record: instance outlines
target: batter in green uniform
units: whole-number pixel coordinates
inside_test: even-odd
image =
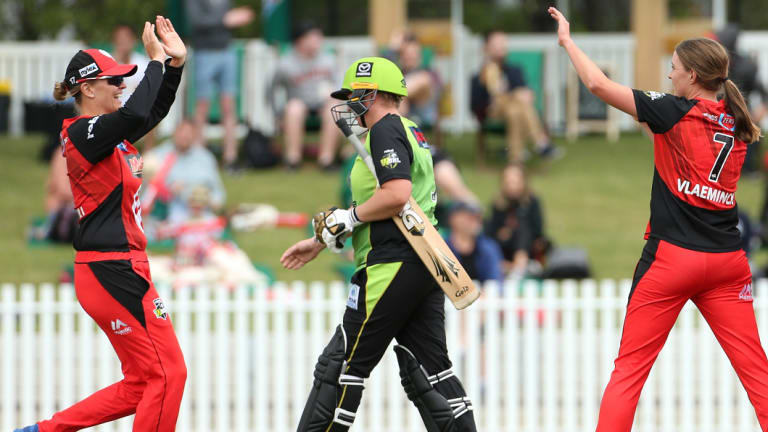
[[[355,253],[356,271],[352,278],[343,321],[318,359],[314,373],[314,382],[297,430],[301,432],[346,432],[354,421],[366,379],[379,361],[393,338],[398,342],[395,348],[405,392],[418,408],[428,432],[476,432],[471,403],[458,378],[454,375],[446,346],[443,293],[391,219],[399,213],[412,195],[433,224],[436,190],[429,145],[416,124],[398,115],[398,107],[407,90],[403,74],[395,64],[385,58],[369,57],[356,61],[347,69],[341,89],[333,93],[332,97],[346,101],[332,109],[335,119],[344,119],[351,127],[368,131],[365,146],[372,157],[376,172],[375,178],[360,157],[356,159],[350,178],[354,205],[349,209],[330,209],[316,217],[316,229],[322,241],[311,238],[296,243],[283,254],[281,261],[285,268],[296,269],[314,259],[324,247],[340,253],[345,238],[351,235]]]

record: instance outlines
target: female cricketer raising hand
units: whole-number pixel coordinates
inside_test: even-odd
[[[602,400],[597,432],[630,432],[642,386],[681,309],[691,299],[709,324],[744,386],[755,409],[763,431],[768,431],[768,361],[761,345],[752,304],[751,275],[745,253],[741,248],[735,193],[747,146],[759,138],[761,130],[752,122],[739,89],[728,78],[728,55],[721,45],[710,39],[691,39],[680,42],[674,50],[669,76],[676,95],[632,89],[611,81],[575,44],[570,35],[568,21],[556,8],[549,8],[549,13],[558,23],[559,44],[565,49],[585,86],[603,101],[635,117],[653,138],[655,171],[652,184],[650,220],[645,235],[647,242],[635,270],[618,357]],[[722,91],[725,97],[718,101],[717,94]]]
[[[168,19],[158,16],[154,25],[146,21],[142,38],[150,62],[142,81],[122,108],[120,96],[125,86],[122,78],[136,73],[136,65],[120,65],[106,52],[96,49],[80,50],[69,62],[64,81],[55,84],[54,96],[58,101],[73,96],[80,116],[63,121],[61,142],[79,220],[78,228],[73,244],[76,250],[74,283],[78,300],[83,308],[107,335],[121,362],[124,379],[55,414],[52,418],[16,431],[29,432],[75,431],[134,414],[133,431],[174,432],[186,377],[184,359],[167,312],[151,280],[138,196],[142,173],[142,159],[132,144],[157,125],[167,114],[175,98],[186,56],[186,48]]]

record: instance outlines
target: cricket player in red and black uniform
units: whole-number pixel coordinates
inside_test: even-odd
[[[718,42],[702,38],[682,41],[675,49],[669,76],[676,95],[631,89],[609,80],[570,38],[568,22],[556,8],[549,8],[549,13],[558,23],[559,44],[564,47],[581,79],[590,91],[607,103],[635,117],[653,139],[655,169],[652,187],[650,220],[646,233],[647,241],[634,274],[619,352],[611,378],[603,396],[597,428],[598,432],[630,432],[641,389],[680,311],[688,300],[692,300],[707,321],[730,360],[754,407],[762,430],[768,432],[768,360],[760,342],[752,303],[751,274],[745,253],[741,248],[735,195],[748,144],[759,140],[760,129],[752,122],[744,100],[736,85],[728,79],[728,54]],[[718,101],[717,94],[722,91],[725,97]]]
[[[52,418],[27,427],[20,431],[62,432],[80,430],[135,413],[133,430],[137,432],[163,432],[174,431],[186,378],[184,359],[167,312],[151,280],[138,196],[142,178],[142,158],[132,144],[156,126],[167,114],[175,98],[187,50],[168,19],[158,16],[155,22],[160,39],[155,34],[155,26],[146,21],[142,38],[151,61],[140,84],[123,108],[119,97],[125,87],[122,78],[136,73],[136,65],[120,65],[106,52],[95,49],[80,51],[69,62],[64,82],[57,83],[54,95],[59,101],[74,95],[80,116],[63,121],[61,142],[79,220],[74,246],[76,250],[74,283],[78,300],[84,309],[107,335],[121,362],[124,379],[55,414]]]

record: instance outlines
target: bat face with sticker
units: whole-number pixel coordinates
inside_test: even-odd
[[[458,310],[468,306],[478,298],[480,293],[463,267],[432,224],[428,223],[429,219],[414,198],[410,197],[408,201],[398,215],[392,218],[398,229],[406,239],[445,294]],[[376,170],[373,159],[357,136],[343,119],[339,119],[336,124],[347,138],[351,142],[370,171],[376,178]],[[399,156],[385,150],[385,157],[375,162],[385,169],[396,164],[395,159],[400,160]]]

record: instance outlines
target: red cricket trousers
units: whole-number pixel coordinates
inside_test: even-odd
[[[752,303],[751,274],[744,251],[712,253],[689,250],[661,240],[649,239],[635,271],[618,357],[615,361],[615,367],[602,399],[597,428],[597,432],[630,432],[641,390],[658,355],[680,311],[688,300],[692,300],[708,323],[732,364],[754,407],[762,430],[768,432],[768,360],[760,342]]]
[[[123,253],[78,252],[75,262],[75,287],[78,300],[83,308],[107,335],[120,360],[124,379],[100,390],[74,405],[55,414],[51,419],[37,423],[41,432],[54,432],[75,431],[134,414],[133,432],[174,432],[186,378],[186,366],[169,316],[152,283],[146,254],[136,251]]]

